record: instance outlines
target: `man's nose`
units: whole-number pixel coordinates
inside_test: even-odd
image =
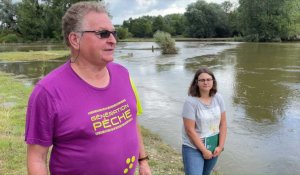
[[[113,43],[113,44],[117,43],[116,37],[115,37],[111,32],[107,41]]]

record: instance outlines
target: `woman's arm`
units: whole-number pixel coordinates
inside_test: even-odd
[[[186,132],[191,142],[202,152],[204,159],[211,159],[212,157],[212,152],[207,149],[206,148],[201,139],[198,135],[195,129],[195,125],[196,125],[194,120],[188,119],[187,119],[183,117],[183,121],[185,129]]]
[[[46,175],[48,174],[47,161],[47,156],[49,148],[50,147],[46,147],[38,145],[34,145],[28,144],[27,147],[27,163],[28,175]]]
[[[219,137],[219,143],[218,148],[217,146],[214,152],[214,156],[213,154],[214,158],[215,156],[219,156],[222,151],[224,148],[225,141],[227,132],[227,127],[226,116],[226,112],[222,112],[221,115],[221,119],[219,128],[220,132]]]

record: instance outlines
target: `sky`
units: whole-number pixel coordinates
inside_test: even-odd
[[[128,20],[131,16],[134,19],[145,15],[154,16],[162,15],[163,16],[169,14],[175,13],[179,13],[183,14],[185,12],[187,5],[197,1],[198,0],[104,0],[107,5],[109,11],[112,16],[112,20],[113,24],[122,24],[124,20]],[[207,0],[205,1],[209,3],[211,2],[220,4],[225,1],[223,0]],[[231,2],[235,4],[237,4],[238,0],[228,0]]]

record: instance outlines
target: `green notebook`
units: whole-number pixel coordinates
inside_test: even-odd
[[[216,134],[216,135],[208,137],[205,138],[205,144],[206,148],[212,152],[212,154],[217,146],[218,146],[219,142],[219,134]]]

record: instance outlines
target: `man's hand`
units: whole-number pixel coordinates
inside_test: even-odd
[[[141,160],[143,161],[139,161],[139,174],[142,175],[152,175],[149,165],[147,160]]]

